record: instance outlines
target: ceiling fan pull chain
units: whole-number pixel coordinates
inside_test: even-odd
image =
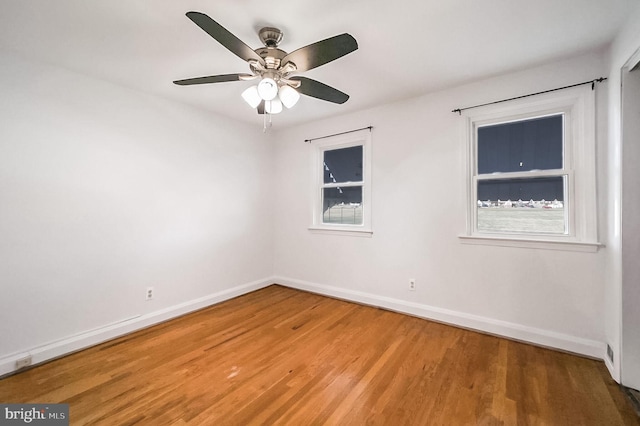
[[[263,116],[263,133],[266,133],[268,129],[272,127],[272,114],[268,112],[267,108],[266,107],[266,103],[269,102],[269,103],[272,101],[265,101],[265,110]],[[269,110],[271,107],[271,105],[269,105]],[[268,123],[267,120],[267,115],[268,117]]]
[[[266,123],[267,118],[266,116],[268,115],[265,110],[265,113],[263,115],[263,133],[266,133],[267,129],[267,121]]]

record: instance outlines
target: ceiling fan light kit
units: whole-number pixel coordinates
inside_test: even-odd
[[[263,77],[257,86],[258,93],[263,100],[267,101],[271,101],[277,96],[278,92],[278,86],[274,79],[267,77]]]
[[[283,104],[278,98],[271,100],[265,102],[265,112],[268,114],[277,114],[281,112],[283,108]]]
[[[261,103],[262,99],[258,91],[258,86],[254,85],[246,89],[242,94],[243,99],[253,108],[257,108],[260,103]]]
[[[301,94],[334,103],[341,104],[348,100],[348,95],[332,87],[308,78],[294,75],[318,67],[355,51],[358,47],[356,40],[350,35],[345,33],[317,42],[288,53],[278,48],[284,34],[279,29],[271,27],[262,28],[258,35],[264,46],[254,50],[208,16],[202,13],[193,11],[186,14],[192,21],[230,51],[248,63],[252,74],[230,74],[201,77],[173,81],[178,85],[192,85],[233,81],[246,81],[260,79],[257,85],[253,85],[243,91],[241,96],[252,108],[256,108],[259,114],[276,114],[281,112],[284,106],[291,109],[298,101]]]
[[[297,103],[300,98],[300,94],[294,89],[290,86],[284,85],[280,87],[278,95],[284,106],[288,108],[292,108]]]

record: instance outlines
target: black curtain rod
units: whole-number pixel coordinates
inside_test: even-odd
[[[322,139],[335,136],[346,134],[363,130],[367,129],[371,131],[374,128],[371,126],[367,126],[369,127],[365,127],[357,129],[347,131],[330,135],[323,136],[309,139],[305,139],[304,143],[311,143],[311,141]]]
[[[455,109],[451,111],[460,115],[462,111],[474,108],[495,104],[523,98],[537,95],[556,91],[579,86],[589,84],[591,84],[592,90],[594,90],[596,82],[600,83],[608,79],[604,77],[601,77],[596,79],[575,84],[558,88],[548,90],[534,93],[511,98],[478,105],[462,108]]]

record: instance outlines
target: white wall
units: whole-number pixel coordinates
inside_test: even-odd
[[[610,178],[606,190],[609,221],[605,230],[608,241],[608,263],[605,299],[605,324],[606,336],[614,351],[614,364],[609,366],[613,377],[618,381],[622,380],[621,368],[622,340],[622,300],[631,296],[632,292],[628,294],[623,293],[623,277],[624,273],[622,263],[623,255],[631,262],[637,262],[638,253],[628,252],[623,253],[622,238],[625,226],[622,222],[623,213],[628,219],[637,216],[637,212],[622,212],[622,161],[624,153],[621,134],[621,69],[629,59],[640,47],[640,3],[633,12],[628,16],[626,25],[620,30],[609,51],[609,90],[608,107],[609,123],[607,157],[608,174]],[[625,324],[629,330],[637,333],[637,324]],[[627,235],[626,238],[638,238],[637,235]],[[635,223],[629,223],[628,229],[632,229]],[[637,371],[640,366],[631,366]]]
[[[604,358],[604,343],[611,343],[617,355],[611,373],[619,376],[621,281],[619,219],[620,161],[619,130],[614,123],[619,110],[619,69],[637,46],[638,34],[629,24],[611,49],[611,57],[593,53],[376,108],[279,131],[265,139],[259,126],[249,126],[57,68],[0,53],[0,273],[0,375],[25,353],[34,354],[35,362],[270,283],[271,276],[285,284]],[[457,237],[465,232],[465,152],[460,119],[452,109],[589,80],[604,74],[611,82],[598,86],[598,175],[600,235],[607,248],[589,253],[465,245]],[[373,124],[373,237],[365,238],[310,233],[310,145],[303,140]],[[155,286],[156,300],[144,302],[145,287]],[[417,278],[417,291],[407,291],[408,278]],[[607,129],[607,112],[614,124]]]
[[[604,310],[606,249],[593,253],[498,247],[462,244],[458,237],[465,233],[465,150],[460,117],[452,113],[453,109],[572,84],[606,75],[602,53],[595,53],[515,73],[364,111],[281,131],[277,133],[275,200],[275,272],[279,281],[297,287],[386,307],[604,358],[605,337],[603,321]],[[303,141],[310,138],[361,127],[373,125],[373,237],[367,238],[310,233],[310,187],[309,156],[313,147]],[[599,86],[599,125],[605,127],[606,87]],[[408,291],[409,278],[417,278],[417,291]],[[605,151],[605,141],[599,140],[598,151]],[[600,165],[599,179],[605,179]]]
[[[249,126],[48,65],[28,61],[8,54],[0,54],[0,293],[0,375],[13,367],[11,360],[28,352],[36,355],[34,363],[83,344],[68,345],[70,340],[83,340],[105,328],[117,328],[113,323],[123,321],[129,326],[126,331],[264,284],[261,280],[272,275],[272,240],[270,186],[272,149],[258,126]],[[144,299],[146,286],[155,286],[155,300],[146,303]],[[57,344],[61,347],[46,354],[40,352]]]

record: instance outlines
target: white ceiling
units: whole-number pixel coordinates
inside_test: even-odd
[[[306,45],[346,31],[358,40],[359,49],[347,56],[303,74],[350,94],[351,98],[342,106],[303,96],[296,107],[274,117],[274,126],[283,127],[415,96],[419,94],[498,74],[512,71],[601,48],[611,41],[629,13],[637,4],[637,0],[370,0],[299,0],[293,1],[209,0],[174,1],[168,0],[0,0],[0,48],[149,93],[196,106],[249,123],[262,124],[259,116],[242,101],[240,94],[251,82],[235,82],[183,87],[172,84],[173,80],[207,75],[249,72],[247,64],[224,48],[187,18],[184,13],[191,10],[206,13],[254,49],[261,46],[256,32],[263,26],[277,26],[286,33],[279,48],[289,52]]]

